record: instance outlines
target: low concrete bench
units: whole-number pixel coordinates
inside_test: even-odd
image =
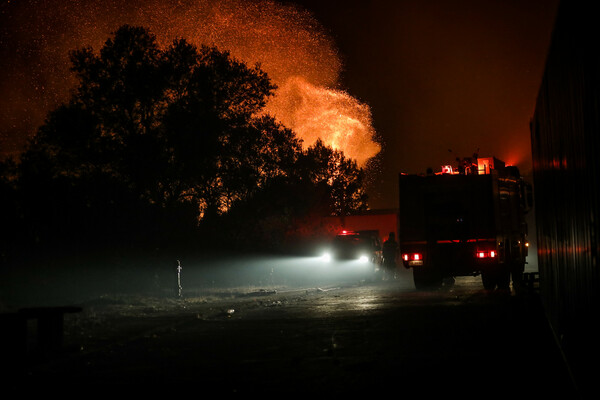
[[[15,312],[11,313],[4,313],[0,314],[0,352],[2,359],[11,362],[19,361],[26,353],[27,347],[27,320],[21,315]]]
[[[14,361],[22,361],[23,357],[27,356],[28,350],[28,320],[36,320],[36,330],[34,342],[34,352],[39,355],[47,355],[59,351],[63,345],[64,327],[64,315],[68,313],[75,313],[83,311],[80,307],[70,306],[61,306],[59,307],[44,307],[22,308],[16,312],[0,314],[0,327],[2,342],[1,344],[3,356]]]
[[[64,323],[64,314],[69,313],[77,313],[82,311],[81,307],[70,306],[61,306],[59,307],[44,307],[24,308],[19,310],[18,314],[26,320],[33,319],[37,320],[37,344],[38,350],[44,353],[56,351],[60,349],[63,345]]]

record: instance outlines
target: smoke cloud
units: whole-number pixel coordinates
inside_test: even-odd
[[[309,146],[319,137],[327,144],[340,150],[363,166],[380,151],[371,119],[370,108],[339,87],[339,76],[343,67],[335,43],[308,11],[289,3],[283,4],[270,0],[136,0],[125,2],[114,0],[23,0],[3,4],[0,10],[0,56],[3,61],[0,88],[3,95],[0,99],[0,150],[2,156],[15,155],[22,151],[27,140],[43,122],[48,112],[67,99],[76,82],[69,71],[68,52],[73,49],[90,46],[97,51],[109,36],[122,24],[147,26],[156,36],[161,46],[166,46],[181,36],[196,45],[213,45],[250,65],[259,63],[279,88],[266,110],[291,129]]]

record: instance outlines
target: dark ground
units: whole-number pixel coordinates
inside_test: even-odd
[[[64,345],[60,352],[42,357],[35,354],[35,343],[30,343],[26,361],[10,375],[9,388],[27,395],[31,392],[82,395],[119,393],[184,395],[190,389],[196,394],[238,395],[253,394],[288,395],[373,394],[423,396],[457,396],[461,398],[498,398],[508,396],[522,398],[577,398],[570,376],[535,293],[512,295],[483,292],[478,278],[460,278],[452,290],[433,292],[416,292],[405,276],[400,281],[357,284],[330,285],[325,288],[237,288],[210,290],[181,298],[128,295],[99,297],[82,304],[82,313],[66,314]]]

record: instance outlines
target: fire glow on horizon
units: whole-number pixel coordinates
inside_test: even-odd
[[[258,63],[278,87],[266,110],[285,125],[294,130],[308,147],[320,136],[324,143],[342,151],[362,167],[380,152],[382,146],[377,142],[369,107],[339,88],[339,76],[342,65],[334,43],[308,11],[288,3],[284,5],[271,0],[134,0],[125,3],[117,0],[52,0],[46,1],[25,0],[6,4],[2,12],[8,23],[6,31],[11,33],[5,40],[12,40],[16,51],[1,50],[14,61],[0,79],[4,95],[0,102],[4,111],[0,118],[2,141],[14,142],[18,134],[22,143],[24,133],[30,136],[43,121],[47,113],[66,99],[75,82],[69,71],[68,51],[86,46],[98,51],[104,42],[121,24],[148,26],[163,48],[180,36],[197,45],[214,45],[251,66]]]

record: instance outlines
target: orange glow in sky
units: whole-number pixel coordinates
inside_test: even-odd
[[[283,124],[293,129],[308,144],[314,143],[319,137],[335,149],[342,150],[345,155],[356,160],[359,165],[363,165],[380,151],[380,145],[372,140],[375,134],[371,121],[371,115],[369,107],[361,103],[345,92],[311,84],[305,79],[298,76],[288,78],[281,86],[277,95],[268,105],[268,110],[278,117]]]
[[[5,55],[14,61],[11,68],[0,77],[3,94],[0,105],[4,111],[0,117],[2,151],[7,153],[21,148],[27,135],[33,134],[48,112],[67,99],[70,89],[76,84],[69,72],[68,51],[86,46],[98,51],[106,39],[122,24],[148,26],[163,48],[178,37],[182,37],[197,45],[214,45],[251,66],[259,63],[279,88],[266,110],[291,129],[309,146],[320,136],[324,143],[342,151],[362,165],[381,151],[372,125],[370,108],[339,88],[339,76],[342,66],[335,44],[309,12],[297,6],[266,0],[253,1],[235,0],[136,0],[125,2],[116,0],[94,1],[26,0],[9,4],[3,12],[12,14],[7,27],[17,45],[14,55]]]

